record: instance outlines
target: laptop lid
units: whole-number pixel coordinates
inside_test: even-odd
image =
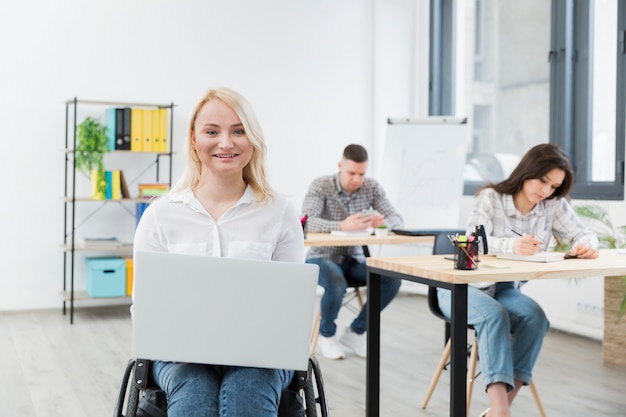
[[[396,234],[402,235],[413,236],[435,236],[440,233],[457,233],[460,229],[434,229],[412,228],[400,228],[396,229],[392,229],[391,231]]]
[[[133,340],[132,353],[134,357],[155,360],[305,370],[308,364],[310,337],[315,307],[319,266],[312,264],[196,256],[177,254],[139,252],[135,255],[133,305]]]

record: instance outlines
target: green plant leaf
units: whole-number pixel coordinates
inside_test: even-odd
[[[616,248],[622,248],[626,246],[626,225],[615,227],[607,210],[596,204],[585,204],[574,207],[575,211],[581,219],[591,230],[595,232],[598,237],[600,247],[615,249]],[[622,318],[626,312],[626,276],[622,276],[622,288],[623,298],[618,309],[618,320]]]
[[[77,169],[88,176],[93,169],[99,172],[101,178],[104,178],[105,167],[104,166],[104,154],[109,151],[109,143],[107,135],[107,128],[99,121],[88,116],[83,122],[78,125],[76,149],[74,151],[74,162]],[[97,191],[103,193],[106,191],[106,181],[97,181]]]

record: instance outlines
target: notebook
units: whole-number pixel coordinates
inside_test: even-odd
[[[459,229],[429,229],[407,228],[403,228],[399,229],[392,229],[391,231],[396,234],[400,235],[415,236],[435,236],[441,233],[446,233],[450,234],[459,232]]]
[[[495,257],[499,259],[514,260],[526,261],[533,262],[550,262],[561,261],[565,260],[565,253],[559,252],[540,252],[533,255],[522,255],[510,253],[497,253]]]
[[[372,235],[373,231],[373,230],[348,231],[341,231],[333,230],[335,231],[331,231],[331,235],[338,236],[368,236]]]
[[[312,264],[183,255],[179,254],[138,252],[135,256],[133,302],[132,353],[134,357],[156,360],[302,370],[307,370],[310,338],[316,301],[318,266]]]

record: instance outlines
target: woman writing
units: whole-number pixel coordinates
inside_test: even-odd
[[[184,175],[169,194],[151,204],[145,211],[137,228],[134,244],[134,251],[169,252],[197,255],[297,262],[304,262],[304,245],[303,234],[297,210],[285,197],[275,194],[267,183],[265,171],[266,147],[258,121],[249,103],[235,91],[222,88],[209,91],[197,105],[191,119],[186,152],[186,163]],[[282,390],[291,380],[294,372],[289,370],[194,364],[154,361],[151,373],[155,383],[166,392],[168,403],[168,417],[256,416],[276,416]]]
[[[542,144],[534,147],[527,152],[508,178],[498,184],[489,184],[479,191],[467,224],[468,231],[473,231],[477,225],[484,225],[490,252],[496,253],[513,253],[530,256],[545,249],[552,234],[561,242],[571,245],[570,253],[580,258],[597,258],[598,238],[583,225],[566,199],[574,183],[574,175],[569,160],[563,151],[553,144]],[[511,417],[510,407],[520,388],[531,383],[533,368],[540,351],[544,337],[549,328],[549,323],[541,307],[533,300],[519,291],[520,283],[504,282],[477,284],[468,287],[468,323],[474,326],[477,334],[482,378],[485,386],[490,406],[480,417]],[[438,295],[441,308],[446,317],[450,317],[450,290],[438,289]]]

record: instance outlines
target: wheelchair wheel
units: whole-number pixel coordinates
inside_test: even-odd
[[[305,412],[306,417],[317,417],[317,405],[315,389],[313,382],[314,378],[312,376],[312,365],[310,361],[308,365],[307,380],[305,385],[302,389],[304,398]]]
[[[309,357],[308,372],[308,380],[304,392],[305,396],[306,412],[306,417],[317,417],[318,413],[318,405],[320,417],[328,417],[329,413],[328,408],[321,369],[317,360],[314,356]]]
[[[114,411],[114,417],[135,417],[140,393],[133,383],[129,383],[130,377],[136,365],[136,359],[132,359],[128,362],[120,384],[120,389]],[[127,390],[128,392],[128,398],[126,402],[126,414],[123,414],[124,403],[126,398]]]

